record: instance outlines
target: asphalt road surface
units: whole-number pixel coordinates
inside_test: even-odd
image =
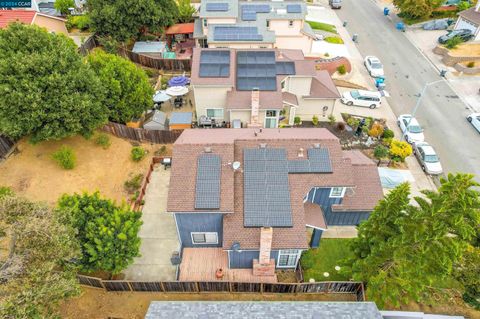
[[[438,71],[430,63],[405,36],[405,34],[395,29],[395,24],[383,15],[383,11],[371,0],[343,0],[342,9],[336,11],[340,19],[348,22],[347,29],[351,35],[358,34],[358,48],[362,56],[371,55],[377,56],[383,62],[386,79],[386,89],[390,94],[388,101],[396,115],[411,113],[425,84],[441,79]],[[466,120],[466,116],[471,112],[446,82],[441,82],[428,87],[417,112],[416,117],[424,128],[425,140],[435,147],[439,156],[445,172],[468,172],[476,175],[476,180],[480,181],[480,135]]]

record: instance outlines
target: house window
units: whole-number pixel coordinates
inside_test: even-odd
[[[345,193],[346,188],[344,187],[332,187],[330,191],[330,198],[343,198]]]
[[[218,234],[215,232],[192,232],[191,235],[193,244],[218,244]]]
[[[281,89],[284,89],[285,87],[285,81],[282,81],[281,84]]]
[[[268,20],[266,20],[266,27],[269,28],[270,26],[270,21]]]
[[[203,26],[206,27],[207,27],[207,19],[203,19]]]
[[[225,110],[221,109],[206,109],[207,117],[218,119],[223,119],[224,116],[223,111]]]
[[[277,265],[278,268],[294,268],[296,267],[301,254],[301,250],[293,249],[289,249],[287,250],[279,250]]]
[[[293,20],[289,20],[288,24],[290,26],[288,27],[293,27],[294,21]]]
[[[275,110],[266,110],[265,121],[265,128],[276,128],[277,126],[277,111]]]

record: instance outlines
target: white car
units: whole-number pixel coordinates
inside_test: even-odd
[[[422,168],[427,174],[434,175],[438,175],[443,173],[442,167],[438,157],[433,147],[425,142],[418,142],[413,144],[413,153],[417,158]]]
[[[424,137],[423,130],[417,120],[409,114],[403,114],[398,117],[397,123],[401,130],[406,141],[411,144],[417,142],[424,142]]]
[[[383,77],[384,75],[383,65],[382,64],[378,58],[374,56],[366,56],[364,62],[365,66],[372,77]]]
[[[474,127],[480,134],[480,113],[473,113],[468,116],[467,115],[467,119]]]
[[[378,92],[361,90],[353,90],[351,91],[343,92],[341,100],[342,103],[350,106],[354,105],[368,107],[372,109],[379,107],[381,103],[380,96],[382,95]]]

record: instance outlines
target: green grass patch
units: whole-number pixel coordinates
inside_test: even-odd
[[[335,26],[330,24],[320,22],[308,21],[306,22],[315,30],[321,30],[337,34],[338,33]]]
[[[319,248],[309,250],[303,253],[301,259],[301,263],[304,273],[304,279],[307,283],[310,278],[313,278],[317,281],[347,281],[350,279],[336,271],[334,266],[341,266],[341,261],[353,255],[352,251],[350,249],[349,244],[352,239],[328,239],[321,239]],[[329,272],[329,277],[323,277],[325,272]]]
[[[323,39],[325,40],[325,41],[329,43],[336,44],[342,44],[344,43],[342,39],[339,37],[327,37]]]

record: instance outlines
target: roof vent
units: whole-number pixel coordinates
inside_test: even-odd
[[[212,153],[212,151],[211,147],[205,147],[204,150],[205,153]]]
[[[320,148],[320,144],[319,143],[315,143],[313,146],[315,147],[313,148],[319,149]]]
[[[304,149],[302,148],[301,147],[298,151],[298,157],[299,157],[303,158],[304,156]]]
[[[237,161],[236,161],[232,163],[232,167],[234,171],[236,171],[241,167],[241,163]]]
[[[267,145],[266,143],[260,143],[260,148],[265,149]]]

